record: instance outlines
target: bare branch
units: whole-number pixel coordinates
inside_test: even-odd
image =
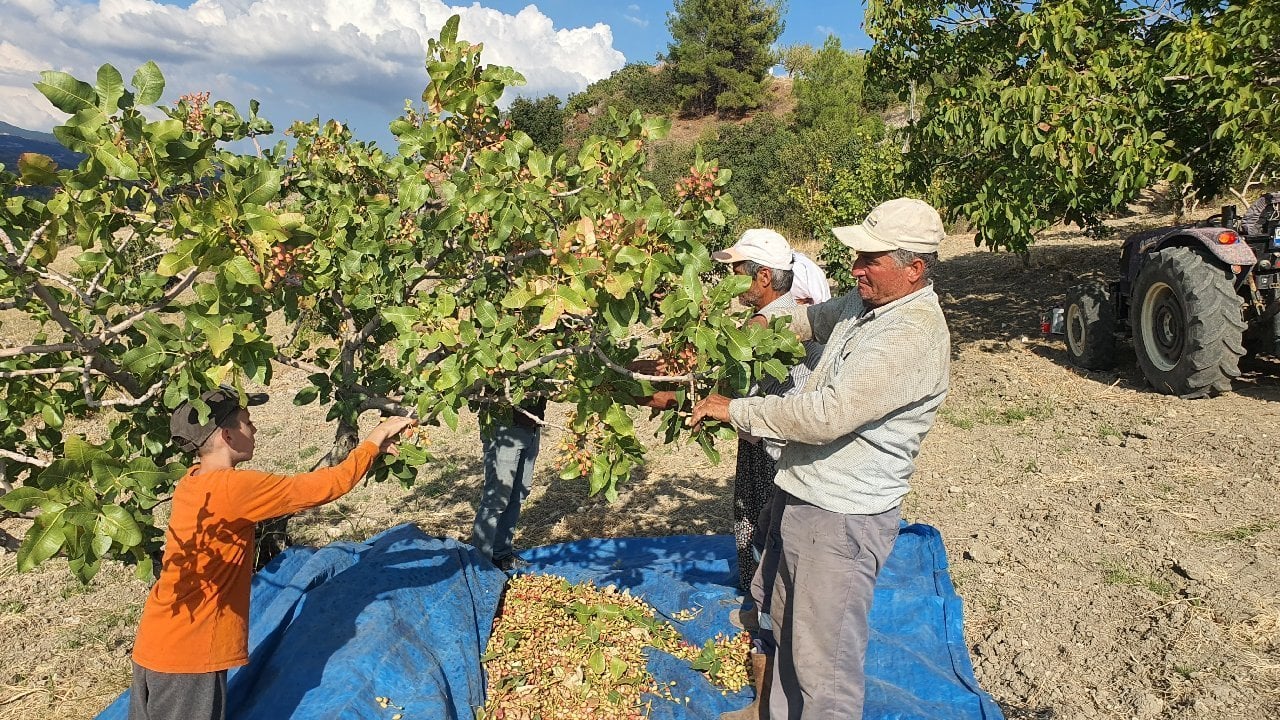
[[[381,412],[385,415],[393,415],[411,417],[416,417],[416,409],[405,407],[398,402],[386,397],[366,397],[361,402],[359,408],[361,412],[368,410],[377,410]]]
[[[550,249],[535,249],[514,255],[510,255],[503,258],[506,263],[514,263],[537,257],[550,257],[555,253]]]
[[[525,374],[543,365],[560,358],[580,353],[591,349],[591,345],[578,346],[562,348],[546,355],[526,362],[518,366],[515,371],[516,374]]]
[[[79,374],[83,372],[86,368],[79,366],[65,366],[57,368],[42,368],[8,371],[0,371],[0,379],[9,379],[21,377],[27,377],[48,375]],[[101,371],[93,370],[91,372],[102,375]]]
[[[75,343],[56,343],[58,344],[32,345],[8,348],[0,348],[0,359],[4,359],[26,355],[34,355],[51,354],[65,352],[71,352],[83,349],[83,346]]]
[[[382,321],[382,314],[374,314],[355,336],[352,340],[352,344],[357,346],[364,343],[381,325]]]
[[[618,373],[634,380],[664,383],[692,383],[696,381],[697,375],[693,373],[676,376],[663,376],[638,373],[616,363],[610,358],[597,346],[593,346],[594,354],[608,367]]]
[[[580,186],[572,190],[559,193],[551,193],[551,197],[567,197],[575,195],[583,191],[586,186]]]
[[[129,317],[104,331],[99,336],[100,342],[105,343],[118,336],[134,325],[149,313],[158,311],[170,303],[193,283],[198,272],[197,268],[193,268],[172,288],[156,303],[135,313]]]
[[[31,253],[42,238],[52,222],[51,220],[47,220],[38,227],[31,235],[27,245],[21,255],[17,260],[17,265],[24,265]]]
[[[20,454],[16,452],[0,448],[0,457],[38,467],[45,468],[49,466],[51,462],[34,457]]]
[[[89,400],[90,407],[98,408],[105,407],[137,407],[145,404],[154,398],[166,384],[166,379],[162,378],[155,383],[141,395],[133,398],[123,398],[107,401]]]

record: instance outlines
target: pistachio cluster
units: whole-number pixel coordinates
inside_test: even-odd
[[[745,634],[732,638],[721,636],[701,647],[686,642],[671,624],[656,619],[656,611],[641,599],[613,586],[598,588],[590,581],[575,585],[560,577],[549,575],[521,575],[510,581],[483,660],[488,680],[488,700],[478,716],[484,720],[638,720],[649,716],[654,698],[644,699],[645,692],[677,703],[688,699],[673,697],[668,685],[660,685],[647,669],[644,648],[654,647],[686,660],[720,687],[735,691],[747,685],[746,661],[750,643]]]

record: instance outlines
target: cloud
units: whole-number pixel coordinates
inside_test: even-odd
[[[648,19],[643,19],[633,15],[625,14],[624,19],[642,28],[648,27],[649,23]]]
[[[824,25],[816,25],[815,30],[820,37],[825,38],[832,35],[839,37],[840,34],[838,30],[833,27]]]
[[[514,67],[526,77],[528,85],[508,92],[507,97],[576,92],[625,64],[608,25],[559,29],[532,4],[513,16],[475,4],[453,7],[440,0],[199,0],[184,8],[146,0],[100,0],[95,5],[76,0],[0,0],[0,103],[0,120],[43,130],[64,118],[31,88],[41,69],[59,69],[91,82],[99,64],[110,62],[127,78],[145,61],[154,59],[166,74],[165,102],[185,92],[206,90],[243,108],[249,98],[261,99],[263,113],[281,128],[290,120],[315,116],[349,121],[360,136],[386,138],[386,124],[402,110],[404,98],[418,99],[427,79],[423,63],[428,39],[436,36],[450,14],[461,15],[459,37],[484,44],[484,61]]]

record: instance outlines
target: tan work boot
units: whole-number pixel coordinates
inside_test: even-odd
[[[745,708],[721,714],[719,720],[769,720],[769,698],[773,656],[754,652],[750,654],[752,679],[756,692],[756,696],[752,703]]]

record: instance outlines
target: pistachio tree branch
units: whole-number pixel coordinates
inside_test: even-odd
[[[49,466],[51,462],[34,457],[25,455],[12,451],[0,448],[0,457],[38,467],[45,468]]]
[[[696,373],[690,373],[676,376],[643,374],[631,370],[618,364],[608,357],[598,345],[592,345],[593,352],[609,369],[634,380],[655,383],[693,383],[698,379]]]
[[[31,345],[4,348],[0,348],[0,359],[4,359],[28,355],[36,355],[53,354],[65,352],[71,352],[83,349],[82,345],[75,343],[57,343],[53,344]]]
[[[169,304],[179,295],[192,285],[199,270],[192,268],[185,276],[158,301],[150,306],[136,312],[115,325],[102,332],[99,336],[101,343],[105,344],[130,328],[148,314],[160,310]]]
[[[47,375],[78,374],[82,373],[85,368],[78,366],[64,366],[55,368],[40,368],[6,371],[0,371],[0,379],[10,379],[22,377],[42,376]],[[105,375],[101,371],[94,369],[89,369],[92,374]]]

